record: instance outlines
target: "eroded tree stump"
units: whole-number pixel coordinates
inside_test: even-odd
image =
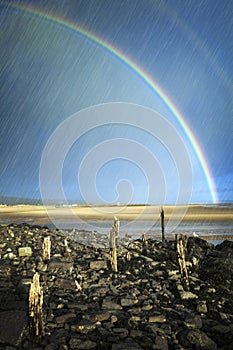
[[[50,236],[46,236],[48,237],[45,237],[42,245],[42,257],[43,261],[51,260],[50,259],[51,243]]]
[[[178,259],[179,266],[180,268],[181,278],[183,285],[184,288],[187,292],[190,289],[189,282],[188,274],[185,259],[186,249],[187,241],[187,237],[184,235],[180,234],[176,234],[176,243]]]
[[[161,228],[162,238],[162,242],[165,242],[165,234],[164,223],[164,219],[165,215],[164,214],[164,210],[162,206],[160,212],[161,224]]]
[[[43,290],[40,284],[39,278],[39,274],[36,272],[33,277],[33,280],[30,287],[29,296],[29,315],[31,322],[31,326],[37,337],[39,334],[44,335],[43,318],[43,308],[42,310],[43,302]]]
[[[116,240],[119,234],[119,219],[116,217],[114,217],[114,223],[110,231],[109,236],[110,257],[111,267],[114,272],[116,272],[118,271],[117,262],[117,247]]]

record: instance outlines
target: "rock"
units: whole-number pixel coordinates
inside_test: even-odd
[[[153,306],[149,304],[147,305],[142,306],[142,310],[144,311],[148,311],[152,309],[153,307]]]
[[[98,345],[94,342],[90,340],[83,341],[78,338],[71,338],[69,342],[69,345],[71,349],[88,350],[95,350],[97,346]]]
[[[118,320],[117,316],[113,315],[111,317],[111,323],[113,324],[117,322]]]
[[[71,273],[71,272],[73,269],[73,263],[71,262],[62,261],[58,259],[56,260],[51,260],[48,267],[49,270],[54,272],[60,272],[58,271],[65,273]]]
[[[56,279],[54,283],[54,287],[55,287],[66,290],[67,289],[74,290],[76,287],[75,281],[73,279],[63,278],[60,278]]]
[[[216,244],[216,249],[220,251],[224,251],[222,252],[229,254],[229,256],[233,255],[233,241],[224,240],[223,242],[217,245]]]
[[[83,350],[95,350],[97,345],[96,343],[90,340],[85,340],[87,341],[81,341],[78,345],[77,343],[76,349]]]
[[[65,344],[60,344],[59,349],[57,350],[69,350],[67,345]]]
[[[219,324],[210,328],[209,332],[210,332],[211,337],[218,345],[218,347],[225,350],[226,349],[233,349],[233,329],[232,325],[226,326],[228,325]]]
[[[113,332],[118,335],[120,335],[118,336],[122,339],[127,337],[128,335],[128,330],[124,328],[113,328]]]
[[[108,268],[107,266],[107,262],[104,260],[97,260],[95,261],[91,261],[90,264],[90,268],[96,270],[106,269]]]
[[[160,335],[156,337],[155,343],[153,347],[154,350],[167,350],[169,349],[168,344],[167,338],[164,336],[160,336]]]
[[[26,286],[30,286],[30,285],[32,281],[32,279],[27,278],[23,278],[22,280],[21,278],[20,284]]]
[[[194,329],[198,329],[202,328],[202,320],[200,316],[198,315],[188,315],[185,320],[184,323],[187,328]]]
[[[88,310],[88,306],[86,304],[78,303],[68,303],[67,306],[68,309],[76,309],[81,311],[84,312]]]
[[[57,317],[55,319],[57,323],[64,323],[71,320],[76,318],[76,314],[71,312],[69,313],[67,313]]]
[[[228,314],[220,312],[219,315],[222,321],[223,320],[228,320],[229,316]]]
[[[117,344],[113,344],[111,350],[143,350],[140,346],[139,344],[138,344],[133,341],[128,340],[128,341],[116,343]]]
[[[16,255],[14,253],[10,252],[8,253],[3,255],[3,259],[7,259],[12,260],[16,258]]]
[[[51,343],[47,345],[44,350],[57,350],[57,344],[53,343]]]
[[[97,328],[98,336],[99,334],[101,338],[107,339],[107,338],[111,333],[107,328],[99,327]]]
[[[179,332],[179,337],[181,345],[187,347],[203,350],[217,350],[217,346],[215,342],[211,339],[203,332],[199,330],[190,330],[184,331],[186,330]]]
[[[128,307],[132,306],[137,303],[137,300],[130,298],[122,298],[120,302],[122,307]]]
[[[141,330],[131,330],[130,333],[130,337],[133,338],[141,338],[143,333]]]
[[[24,293],[28,293],[29,291],[30,286],[32,281],[32,279],[24,278],[22,278],[17,287],[17,292],[20,294]]]
[[[0,274],[1,276],[10,277],[11,273],[11,266],[0,260]]]
[[[19,344],[22,334],[24,330],[27,325],[28,320],[25,312],[21,311],[2,311],[4,312],[0,312],[0,343],[5,343],[16,346]]]
[[[111,310],[121,310],[122,308],[123,307],[112,300],[110,299],[104,299],[102,304],[102,308],[104,309]]]
[[[101,322],[106,321],[110,319],[110,313],[108,312],[101,312],[103,313],[98,313],[91,316],[91,319],[95,322]]]
[[[203,314],[207,313],[208,310],[207,309],[206,301],[199,301],[197,304],[197,312],[200,313],[205,313]]]
[[[232,332],[231,328],[228,326],[222,325],[218,324],[220,325],[217,325],[211,328],[211,332],[214,333],[218,333],[218,334],[223,336],[228,333]]]
[[[213,245],[197,237],[189,237],[187,245],[187,256],[188,260],[192,262],[193,270],[198,269],[205,257],[207,252],[211,251],[213,249]]]
[[[157,335],[157,333],[158,333],[160,329],[160,325],[153,324],[149,324],[146,326],[146,330],[148,333],[152,333],[153,335]]]
[[[18,248],[18,253],[19,257],[30,257],[32,255],[32,251],[31,247],[22,247]]]
[[[182,300],[197,299],[198,297],[197,295],[189,291],[180,291],[180,296]]]
[[[84,334],[86,334],[96,329],[96,325],[91,322],[87,321],[83,322],[79,323],[80,324],[71,325],[71,330],[77,332]]]
[[[162,315],[156,315],[154,316],[150,316],[148,321],[150,322],[148,323],[162,323],[166,322],[166,317]]]

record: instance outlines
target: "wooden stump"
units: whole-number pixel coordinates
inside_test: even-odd
[[[187,241],[187,237],[184,235],[180,234],[176,234],[176,243],[178,258],[179,267],[180,267],[181,278],[183,285],[184,288],[187,292],[190,289],[189,282],[188,274],[185,259],[186,247]]]
[[[110,231],[109,236],[110,257],[111,265],[113,271],[116,272],[118,271],[117,262],[117,247],[116,240],[119,234],[119,221],[117,217],[114,217],[114,223]]]
[[[41,286],[40,285],[39,278],[39,274],[36,272],[33,277],[33,280],[30,287],[29,296],[29,316],[32,322],[32,327],[35,332],[36,336],[41,335],[39,334],[44,335],[43,318],[43,308],[42,310],[43,302],[43,290]]]
[[[165,242],[165,234],[164,223],[164,219],[165,215],[164,214],[164,210],[162,206],[160,212],[161,224],[161,228],[162,238],[162,242]]]
[[[51,260],[50,259],[51,243],[50,236],[46,236],[48,237],[45,237],[42,245],[42,257],[43,261]]]
[[[142,241],[143,245],[147,245],[146,235],[144,232],[142,235]]]

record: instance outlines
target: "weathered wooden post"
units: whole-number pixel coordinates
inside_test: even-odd
[[[45,237],[42,245],[42,257],[43,261],[50,260],[50,256],[51,246],[50,236],[46,236],[48,237]]]
[[[119,219],[115,216],[114,217],[114,226],[113,224],[115,231],[116,238],[119,234],[119,231],[120,223]]]
[[[147,245],[146,234],[144,233],[142,233],[142,241],[143,245]]]
[[[164,210],[162,206],[160,212],[161,224],[162,240],[162,242],[165,242],[165,237],[164,222],[164,218],[165,214],[164,216]]]
[[[111,266],[113,271],[116,272],[118,271],[117,264],[117,255],[116,240],[117,236],[118,238],[119,230],[119,221],[117,217],[114,217],[114,223],[110,231],[109,236],[110,255]]]
[[[142,235],[142,252],[145,253],[146,253],[146,251],[148,244],[146,237],[146,235],[144,232]]]
[[[189,291],[190,287],[189,286],[189,281],[187,269],[185,259],[186,246],[187,242],[187,237],[184,235],[180,234],[176,234],[176,242],[178,258],[179,268],[180,266],[181,279],[183,283],[184,289],[187,291]]]
[[[32,320],[33,328],[35,331],[37,337],[39,334],[44,335],[43,316],[43,308],[42,310],[43,302],[43,290],[41,286],[40,285],[39,278],[39,274],[36,272],[33,277],[33,280],[30,286],[29,297],[29,316]]]

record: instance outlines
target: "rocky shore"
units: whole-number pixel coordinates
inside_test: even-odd
[[[118,272],[111,272],[107,237],[96,232],[67,232],[49,229],[45,227],[11,224],[13,225],[0,225],[0,350],[7,349],[65,350],[72,349],[95,350],[128,350],[153,349],[157,350],[176,349],[199,349],[210,350],[214,349],[233,350],[233,242],[227,241],[215,246],[197,237],[190,237],[187,242],[186,263],[189,279],[190,291],[185,291],[181,281],[175,241],[164,242],[148,239],[145,244],[141,239],[133,240],[128,237],[119,240],[118,252]],[[43,290],[43,321],[40,326],[40,335],[36,337],[29,314],[29,289],[35,272],[39,273],[41,286]],[[51,240],[51,257],[45,262],[42,258],[42,243],[48,235]]]

